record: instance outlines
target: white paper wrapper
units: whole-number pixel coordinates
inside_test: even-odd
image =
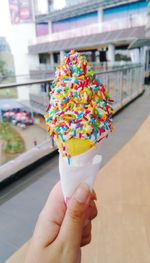
[[[101,155],[97,155],[95,149],[90,149],[90,150],[83,154],[77,156],[71,157],[71,162],[69,166],[67,158],[63,158],[60,152],[59,155],[59,169],[62,187],[63,192],[65,200],[71,196],[80,183],[84,182],[88,184],[91,190],[92,190],[93,186],[96,176],[97,173],[100,168],[102,157]]]

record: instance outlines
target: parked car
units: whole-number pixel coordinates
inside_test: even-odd
[[[3,114],[3,119],[6,121],[11,121],[15,114],[16,113],[12,111],[8,111]]]
[[[18,112],[17,114],[16,112],[12,118],[11,123],[14,125],[22,124],[23,126],[23,124],[26,125],[32,125],[34,123],[33,119],[30,115],[30,113],[26,112]]]

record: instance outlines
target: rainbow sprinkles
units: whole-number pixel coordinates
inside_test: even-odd
[[[50,101],[46,111],[47,111],[45,118],[49,134],[55,141],[59,138],[61,142],[64,156],[70,159],[71,157],[66,148],[65,142],[72,138],[79,138],[91,141],[91,148],[104,138],[108,136],[108,132],[112,130],[112,119],[111,117],[113,112],[112,105],[112,101],[106,91],[104,86],[96,76],[96,75],[91,69],[85,57],[81,55],[77,51],[73,50],[66,55],[62,64],[57,69],[55,79],[52,84],[50,94]]]

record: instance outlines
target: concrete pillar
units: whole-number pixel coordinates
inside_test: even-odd
[[[130,51],[131,59],[133,63],[140,63],[140,51],[137,47],[137,49],[134,49]]]
[[[103,11],[100,7],[98,10],[98,23],[102,23],[103,21]]]
[[[97,64],[100,63],[100,62],[99,49],[98,51],[97,49],[96,54],[96,62]]]
[[[52,21],[49,21],[48,24],[48,30],[49,34],[52,34]]]
[[[64,51],[60,51],[60,64],[63,60],[65,55],[65,52]]]
[[[149,69],[149,65],[150,57],[149,48],[147,48],[146,53],[146,66],[145,67],[147,72]]]
[[[103,30],[103,11],[100,7],[98,10],[98,26],[100,30],[101,33]]]
[[[140,63],[142,63],[145,67],[146,61],[146,50],[147,48],[146,47],[142,47],[140,50]]]
[[[107,55],[108,62],[114,62],[115,60],[115,46],[113,44],[109,44],[108,46],[108,50]]]

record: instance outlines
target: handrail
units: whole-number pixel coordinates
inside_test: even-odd
[[[100,70],[98,69],[96,73],[101,78],[103,83],[109,91],[111,97],[114,101],[114,111],[117,112],[141,94],[143,93],[144,89],[143,83],[144,77],[144,68],[142,64],[134,64],[130,65],[126,65],[110,69]],[[24,86],[29,86],[30,92],[28,89],[29,95],[29,103],[32,113],[35,112],[42,114],[44,114],[48,101],[48,94],[49,88],[47,88],[53,80],[53,78],[39,79],[31,79],[31,77],[28,81],[4,84],[0,84],[0,89],[13,88]],[[41,146],[40,151],[38,150],[39,146],[34,147],[27,153],[22,154],[13,161],[9,161],[7,164],[0,166],[0,176],[2,180],[1,174],[6,175],[7,178],[13,174],[11,173],[16,173],[23,169],[24,169],[25,163],[27,167],[29,164],[30,155],[32,155],[32,162],[34,163],[42,157],[50,153],[55,149],[52,144],[52,148],[51,149],[47,143],[47,146]],[[40,92],[34,94],[34,88],[32,91],[32,85],[41,84],[46,83],[46,93],[41,93],[40,87],[38,87]],[[21,103],[25,106],[26,104]]]
[[[49,83],[54,80],[52,79],[54,78],[49,78],[45,79],[41,79],[35,80],[31,79],[28,81],[22,82],[18,82],[3,84],[0,85],[0,89],[10,88],[14,88],[20,86],[24,86],[38,84],[45,83]],[[129,69],[129,70],[134,68],[138,68],[142,67],[142,64],[134,64],[130,65],[126,65],[120,66],[110,69],[98,71],[95,73],[98,75],[103,74],[116,72],[125,70]],[[97,66],[99,65],[100,66],[98,63]]]
[[[14,88],[20,86],[34,85],[35,84],[48,83],[54,80],[52,79],[42,79],[38,80],[32,80],[24,82],[13,83],[3,84],[0,85],[0,89],[10,88]]]
[[[117,67],[113,69],[105,70],[103,72],[103,70],[96,72],[97,75],[102,74],[111,73],[125,70],[130,69],[128,70],[135,68],[142,68],[143,67],[142,64],[136,64],[138,65],[134,65],[126,66],[127,65],[120,67],[122,68],[118,67]]]

